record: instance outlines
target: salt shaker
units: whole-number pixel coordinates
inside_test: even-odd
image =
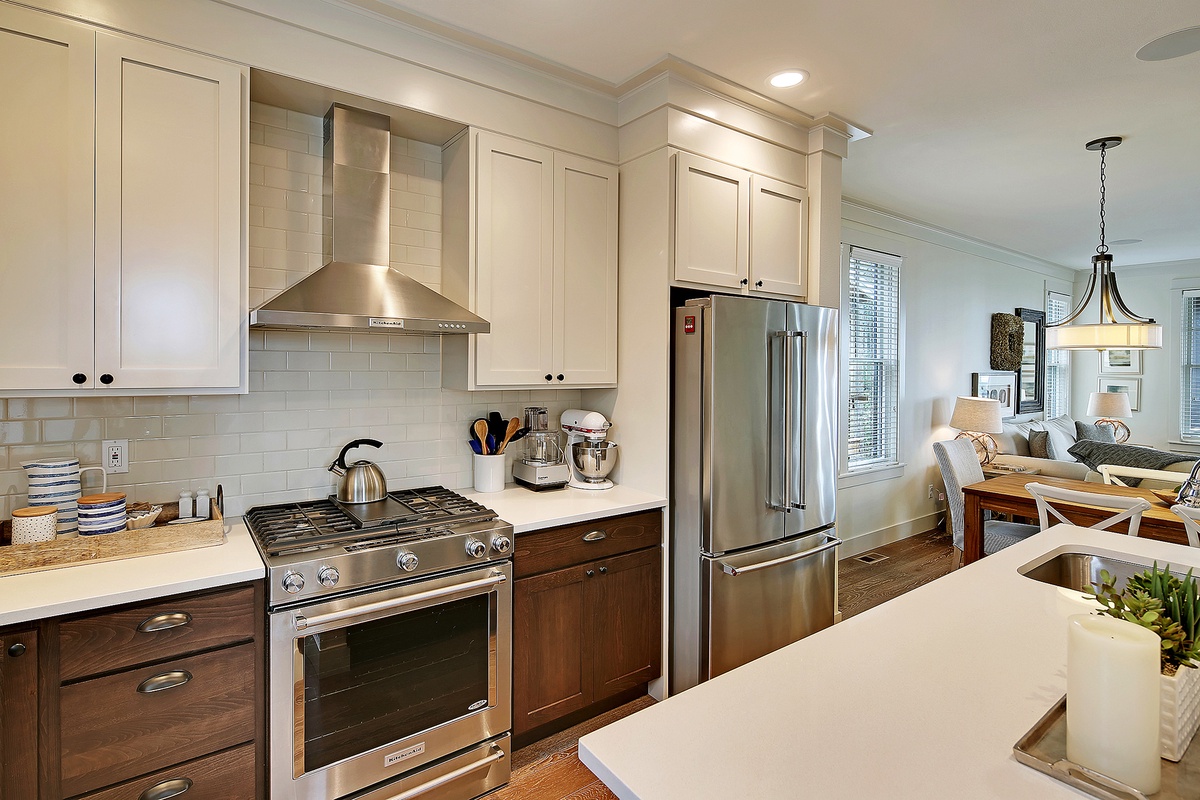
[[[209,519],[211,515],[211,507],[210,494],[207,489],[200,489],[196,492],[195,503],[195,517],[202,519]]]
[[[182,491],[179,496],[179,518],[183,519],[194,517],[193,502],[193,494],[189,491]]]

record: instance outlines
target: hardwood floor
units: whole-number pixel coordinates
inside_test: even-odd
[[[578,740],[581,736],[653,704],[652,698],[645,697],[516,751],[512,758],[512,777],[509,784],[485,796],[488,800],[617,800],[578,759]],[[952,547],[950,534],[940,531],[929,531],[870,551],[888,558],[869,564],[850,557],[839,561],[839,603],[845,620],[948,573],[951,567]]]

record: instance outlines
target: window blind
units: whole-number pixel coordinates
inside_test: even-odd
[[[1045,418],[1050,419],[1070,413],[1070,350],[1046,350]],[[1048,323],[1056,322],[1066,317],[1070,310],[1070,296],[1061,292],[1048,291],[1046,297],[1046,317]]]
[[[1180,329],[1181,333],[1180,360],[1181,364],[1180,397],[1180,433],[1182,441],[1193,442],[1200,442],[1200,289],[1189,289],[1182,292]]]
[[[901,261],[899,257],[855,247],[850,248],[848,283],[848,340],[844,345],[847,361],[848,412],[846,437],[847,467],[850,471],[898,464],[899,343],[900,332],[899,279]]]

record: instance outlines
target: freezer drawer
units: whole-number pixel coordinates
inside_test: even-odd
[[[834,621],[838,540],[830,528],[818,533],[736,554],[719,557],[702,556],[703,604],[707,613],[707,626],[704,632],[704,656],[707,662],[701,664],[701,681],[714,677],[832,625]]]

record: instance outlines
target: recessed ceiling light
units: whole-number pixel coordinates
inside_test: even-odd
[[[1194,27],[1170,33],[1154,40],[1137,51],[1136,56],[1139,60],[1148,61],[1161,61],[1185,56],[1200,50],[1200,27]]]
[[[769,79],[769,83],[773,86],[779,88],[788,88],[796,86],[808,79],[809,75],[807,71],[796,69],[790,69],[773,74]]]
[[[1110,245],[1119,246],[1141,243],[1143,240],[1135,238],[1128,238],[1124,239],[1114,240],[1109,242]]]

